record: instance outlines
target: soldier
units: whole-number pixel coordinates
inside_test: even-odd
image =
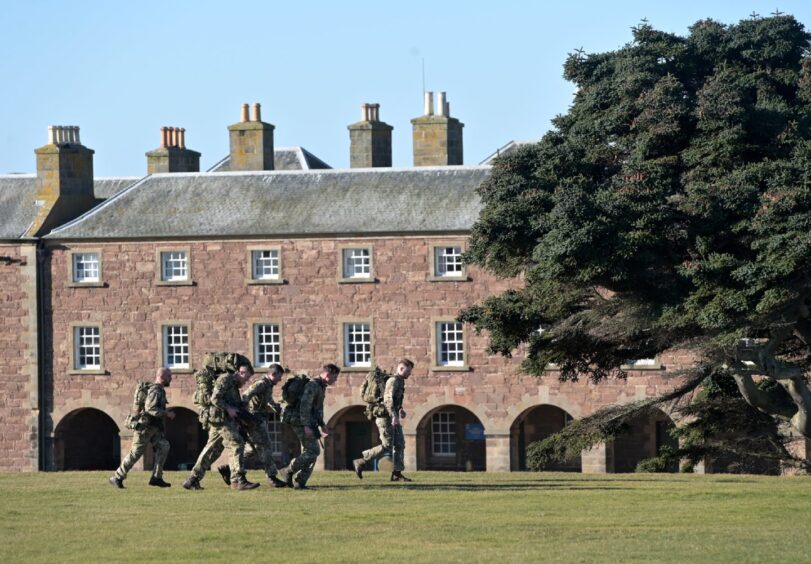
[[[148,444],[153,446],[155,453],[155,462],[154,469],[149,481],[149,485],[163,488],[172,486],[162,478],[164,464],[171,446],[164,436],[164,417],[174,419],[175,415],[173,411],[166,409],[167,403],[165,388],[170,386],[172,375],[170,369],[163,367],[157,370],[154,383],[149,387],[144,405],[144,410],[139,419],[135,421],[132,448],[119,467],[108,481],[115,487],[124,489],[123,483],[132,467],[142,456]]]
[[[202,490],[200,483],[213,462],[222,452],[224,447],[231,450],[230,466],[231,490],[248,490],[259,487],[259,483],[251,483],[245,478],[244,455],[245,442],[239,432],[238,418],[241,405],[240,389],[253,375],[252,367],[248,364],[241,364],[235,374],[226,373],[220,376],[215,382],[211,396],[212,412],[209,421],[209,437],[194,466],[190,475],[183,483],[183,488],[191,490]]]
[[[288,407],[284,411],[283,422],[291,425],[301,444],[302,450],[301,455],[291,461],[289,465],[279,472],[288,486],[293,487],[298,490],[306,489],[306,484],[313,470],[314,465],[320,452],[319,445],[319,438],[327,436],[323,419],[323,406],[326,387],[335,383],[340,372],[340,368],[333,364],[327,364],[322,367],[322,373],[305,384],[297,409]],[[319,437],[319,428],[323,429]]]
[[[267,374],[252,384],[243,396],[242,401],[251,417],[251,423],[245,426],[247,437],[262,462],[270,483],[274,487],[287,487],[286,483],[277,477],[278,471],[272,457],[272,447],[268,427],[269,418],[274,414],[280,415],[282,411],[281,406],[273,400],[272,393],[274,385],[280,382],[284,371],[281,365],[273,363],[269,366]],[[224,465],[217,469],[226,481],[230,482],[230,466]]]
[[[403,403],[405,382],[411,374],[414,364],[411,360],[405,358],[399,361],[395,375],[386,381],[383,402],[385,414],[375,418],[375,422],[379,430],[381,444],[363,452],[361,458],[353,460],[353,466],[358,477],[362,479],[366,465],[370,464],[388,454],[392,456],[393,471],[389,480],[408,482],[412,480],[403,475],[405,442],[401,422],[407,416],[402,407]]]

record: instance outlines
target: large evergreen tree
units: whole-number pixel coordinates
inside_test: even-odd
[[[679,393],[694,389],[707,375],[728,371],[746,403],[811,439],[809,374],[811,359],[811,61],[808,32],[792,17],[778,14],[767,18],[754,17],[731,26],[704,19],[694,24],[686,38],[658,31],[646,22],[633,29],[633,41],[617,51],[595,54],[573,53],[564,64],[564,76],[578,87],[570,111],[553,119],[553,128],[540,142],[497,159],[480,192],[484,208],[473,230],[467,260],[501,276],[523,276],[525,285],[465,310],[459,318],[489,332],[492,351],[507,355],[525,346],[524,371],[540,375],[551,362],[559,367],[562,380],[587,376],[596,381],[624,375],[620,367],[630,359],[649,358],[674,347],[690,349],[698,361]]]

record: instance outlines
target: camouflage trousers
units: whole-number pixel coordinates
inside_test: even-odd
[[[391,455],[393,466],[393,471],[404,471],[404,456],[405,444],[402,426],[393,426],[390,417],[376,417],[375,422],[379,431],[381,444],[363,452],[362,455],[363,459],[366,463],[370,463],[387,455]]]
[[[222,453],[226,447],[232,452],[229,462],[232,481],[236,480],[241,476],[245,476],[244,457],[245,443],[239,432],[238,423],[232,419],[228,419],[221,425],[210,425],[208,429],[209,437],[192,470],[192,475],[201,481],[214,462]]]
[[[266,419],[262,418],[257,421],[256,424],[247,429],[248,438],[253,445],[257,456],[261,462],[266,473],[269,478],[278,475],[278,470],[272,458],[273,449]]]
[[[290,468],[293,474],[295,481],[303,485],[307,482],[311,475],[316,461],[320,453],[320,449],[318,440],[319,436],[318,431],[314,431],[313,437],[309,438],[305,435],[304,426],[298,425],[291,425],[301,444],[301,454],[290,462]]]
[[[126,478],[128,473],[139,459],[141,458],[147,446],[151,444],[155,452],[155,463],[153,472],[154,476],[161,478],[163,473],[163,467],[170,449],[170,444],[165,438],[163,430],[156,427],[150,426],[143,430],[134,432],[132,446],[131,450],[124,459],[119,467],[115,472],[115,476],[123,481]]]

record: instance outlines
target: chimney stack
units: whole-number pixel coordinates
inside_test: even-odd
[[[190,172],[199,172],[199,165],[200,153],[186,148],[185,143],[185,129],[165,126],[160,128],[160,146],[156,149],[146,153],[148,174]]]
[[[230,163],[229,170],[234,171],[257,171],[274,169],[274,143],[273,138],[275,126],[261,121],[261,106],[258,102],[253,107],[253,120],[249,120],[249,104],[242,104],[241,121],[228,127],[230,143]]]
[[[35,202],[39,209],[37,216],[26,233],[27,236],[36,236],[44,234],[56,227],[83,214],[95,205],[93,173],[93,150],[80,144],[79,126],[48,126],[48,144],[35,150],[37,165],[37,172]]]
[[[434,99],[433,92],[426,92],[424,96],[424,115],[411,120],[413,127],[413,148],[414,166],[436,166],[459,165],[463,164],[463,140],[462,129],[465,125],[457,119],[450,117],[449,103],[446,98],[445,92],[438,92],[436,102],[436,114],[434,110]]]
[[[392,167],[392,133],[393,127],[379,120],[379,104],[366,103],[361,105],[361,121],[355,123],[348,126],[350,134],[350,168],[378,167]]]

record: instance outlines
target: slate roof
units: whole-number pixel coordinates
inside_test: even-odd
[[[302,147],[294,147],[274,148],[274,169],[286,171],[293,170],[327,169],[331,169],[332,167]],[[224,158],[209,169],[208,172],[226,172],[231,171],[230,164],[230,155]]]
[[[46,239],[106,239],[111,240],[145,238],[322,235],[352,235],[394,233],[463,232],[470,230],[482,207],[475,190],[489,174],[490,166],[446,166],[442,167],[352,169],[313,171],[282,171],[176,174],[157,174],[146,177],[76,220],[52,231]]]
[[[0,239],[4,240],[17,239],[21,238],[36,217],[38,209],[35,204],[36,174],[16,174],[14,175],[0,175]],[[97,178],[94,182],[94,194],[99,203],[138,181],[139,177],[112,177],[110,178]]]

